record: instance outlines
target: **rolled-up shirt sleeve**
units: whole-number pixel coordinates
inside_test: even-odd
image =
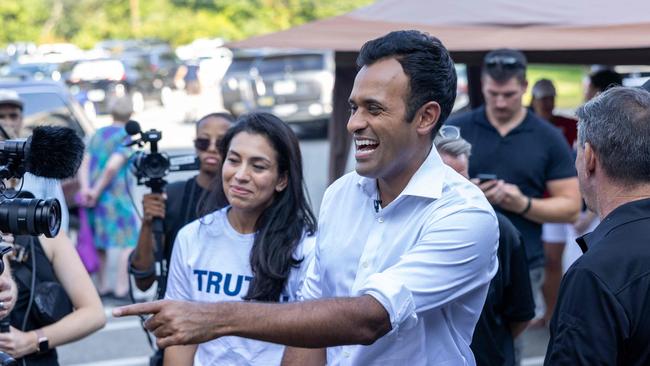
[[[381,272],[369,276],[366,282],[357,291],[358,295],[368,294],[378,300],[387,311],[394,331],[401,327],[407,329],[416,323],[418,313],[443,306],[489,282],[496,272],[498,264],[496,254],[498,238],[498,225],[494,212],[482,209],[466,208],[443,216],[438,215],[425,225],[419,239],[412,248],[401,256],[397,263]]]

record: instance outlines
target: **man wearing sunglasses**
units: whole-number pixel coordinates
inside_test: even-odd
[[[130,261],[130,271],[134,276],[137,287],[142,290],[146,290],[151,287],[155,279],[152,225],[153,217],[164,218],[164,257],[169,262],[175,237],[181,227],[197,218],[197,204],[200,198],[209,187],[219,170],[221,163],[221,157],[218,152],[217,144],[235,119],[228,113],[211,113],[198,120],[196,124],[197,134],[194,144],[200,164],[198,175],[185,181],[175,182],[166,187],[166,193],[162,195],[151,193],[143,196],[143,219],[138,242]]]
[[[544,266],[544,252],[541,238],[543,222],[573,222],[577,218],[580,207],[580,196],[571,151],[560,131],[548,122],[541,119],[522,105],[522,98],[527,88],[526,71],[526,59],[522,52],[509,49],[499,49],[486,54],[482,69],[482,89],[486,104],[475,110],[450,119],[448,124],[460,127],[462,137],[472,144],[473,155],[469,168],[470,178],[482,174],[493,174],[499,178],[486,181],[475,181],[495,208],[509,219],[522,234],[530,269],[531,283],[538,307],[536,313],[542,315],[540,290],[543,282]]]

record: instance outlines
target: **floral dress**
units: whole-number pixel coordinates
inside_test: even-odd
[[[88,209],[88,215],[89,223],[93,231],[95,245],[98,249],[119,248],[132,248],[136,246],[139,229],[139,223],[131,200],[128,191],[132,185],[132,177],[129,171],[128,163],[125,163],[99,196],[94,208]],[[127,135],[122,125],[112,125],[98,129],[88,144],[87,151],[90,157],[89,172],[89,183],[91,187],[99,178],[112,154],[117,153],[122,154],[128,159],[132,150],[124,145]]]

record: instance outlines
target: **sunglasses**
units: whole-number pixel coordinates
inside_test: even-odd
[[[460,128],[456,126],[448,125],[443,125],[440,129],[438,133],[441,138],[447,140],[455,140],[460,138],[461,137]]]
[[[20,117],[20,113],[13,112],[13,113],[4,114],[0,114],[0,119],[7,119],[16,120]]]
[[[211,142],[213,142],[213,146],[218,150],[218,146],[219,142],[218,140],[213,140],[213,141],[208,138],[196,138],[194,141],[194,146],[197,150],[201,151],[205,151],[209,149]]]
[[[495,56],[491,56],[485,60],[485,66],[489,67],[493,67],[500,66],[506,68],[523,68],[525,67],[521,61],[517,58],[512,56],[504,56],[499,55]]]

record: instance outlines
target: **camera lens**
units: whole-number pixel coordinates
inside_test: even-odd
[[[61,223],[61,209],[60,204],[57,199],[34,199],[19,198],[15,199],[9,199],[0,203],[0,231],[17,235],[28,235],[35,236],[44,235],[51,238],[57,235],[59,231]]]

